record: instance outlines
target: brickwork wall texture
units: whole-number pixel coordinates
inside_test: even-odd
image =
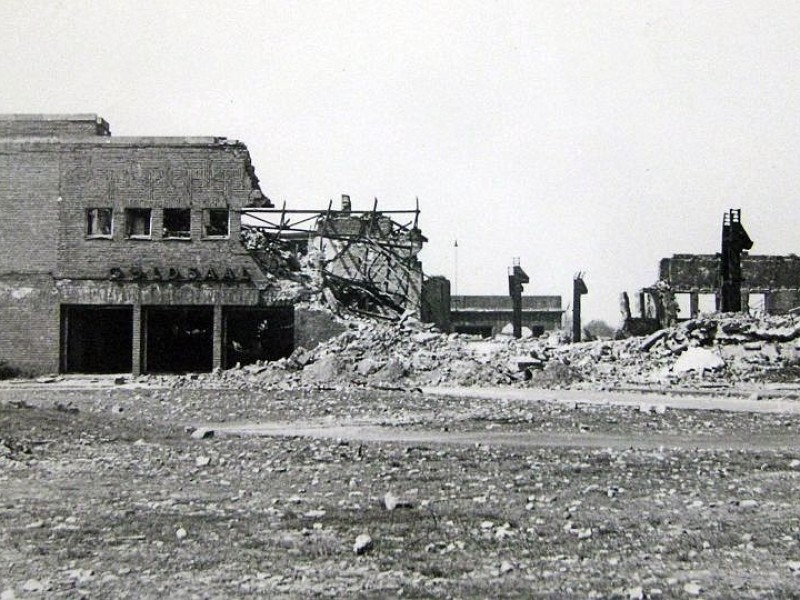
[[[52,277],[45,275],[12,276],[0,278],[0,359],[25,373],[34,375],[59,372],[59,338],[60,318],[58,298],[54,292]]]
[[[308,350],[312,349],[321,343],[342,333],[346,330],[346,327],[335,321],[328,312],[305,309],[295,309],[295,337],[294,344],[295,348],[303,347]]]
[[[107,123],[91,119],[26,121],[0,117],[0,359],[31,375],[59,371],[60,303],[117,304],[231,303],[247,305],[263,302],[262,274],[239,241],[240,217],[237,209],[248,204],[257,184],[245,145],[208,138],[97,138],[107,133]],[[191,209],[191,240],[163,240],[163,211],[167,207]],[[126,207],[151,208],[152,228],[150,240],[126,239],[124,217]],[[87,239],[87,208],[112,207],[115,220],[112,239]],[[201,232],[204,208],[229,208],[229,236],[224,239],[206,239]],[[159,282],[154,269],[167,276],[171,268],[180,273],[184,281]],[[124,281],[112,280],[111,269],[117,267],[124,275]],[[149,272],[150,276],[139,280],[133,272]],[[186,283],[193,269],[199,280]],[[225,279],[230,272],[236,281]],[[21,139],[20,135],[39,136]]]
[[[466,295],[455,295],[451,297],[451,306],[453,310],[488,309],[512,310],[512,302],[510,296],[488,296]],[[556,311],[560,310],[562,301],[561,296],[551,296],[538,295],[534,296],[522,296],[522,308],[532,310],[551,310]]]
[[[494,334],[499,333],[503,328],[512,323],[512,310],[505,311],[501,310],[487,311],[453,310],[450,315],[451,325],[454,330],[462,326],[474,326],[491,327]],[[532,329],[538,326],[547,331],[553,331],[560,328],[563,316],[561,312],[549,312],[545,311],[534,312],[522,310],[522,325]]]
[[[768,312],[781,313],[785,313],[794,309],[800,308],[800,290],[778,290],[770,292],[768,295],[766,308]]]
[[[245,267],[255,278],[258,269],[239,241],[240,214],[237,210],[248,203],[253,188],[247,172],[249,157],[243,145],[173,146],[101,146],[76,144],[61,156],[61,189],[62,201],[59,206],[58,278],[106,278],[112,267],[168,270],[171,266],[183,272],[192,267],[204,273],[211,267],[220,275],[229,266],[238,272]],[[163,233],[163,208],[189,208],[191,212],[191,239],[165,239]],[[149,208],[152,212],[151,240],[127,239],[125,228],[125,208]],[[207,239],[202,231],[204,209],[230,207],[229,239]],[[87,208],[113,208],[113,239],[92,239],[87,236]]]
[[[423,282],[421,307],[421,319],[425,322],[433,323],[441,330],[445,332],[449,332],[451,327],[450,320],[450,307],[451,303],[450,284],[449,280],[442,276],[435,276],[428,279]]]
[[[743,286],[753,289],[771,290],[784,289],[800,289],[800,257],[794,256],[763,256],[754,255],[743,258],[742,263],[743,275],[746,281]]]
[[[51,145],[44,148],[33,146],[26,148],[16,145],[10,148],[0,144],[0,276],[11,273],[49,273],[55,271],[57,254],[59,177],[58,158]]]

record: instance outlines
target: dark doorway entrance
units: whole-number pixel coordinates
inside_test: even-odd
[[[290,355],[294,349],[294,307],[287,307],[254,308],[236,307],[224,309],[224,337],[225,341],[224,368],[230,368],[238,364],[250,364],[260,360],[276,360]]]
[[[207,372],[212,370],[213,360],[213,306],[175,306],[173,307],[143,307],[145,342],[145,363],[142,369],[147,372],[164,373]]]
[[[133,309],[129,306],[111,306],[61,305],[61,371],[68,373],[126,373],[132,371],[133,342]]]

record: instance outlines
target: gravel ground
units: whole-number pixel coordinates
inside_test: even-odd
[[[0,587],[2,598],[452,597],[589,598],[730,598],[797,597],[800,593],[800,535],[798,415],[663,409],[592,404],[442,397],[367,389],[270,391],[113,386],[98,384],[0,387]],[[329,437],[220,435],[197,440],[191,429],[205,423],[305,423],[312,421],[332,427],[363,425],[386,431],[385,440]],[[567,436],[567,444],[536,445],[536,437]],[[499,443],[500,436],[521,435],[532,444]],[[630,438],[631,446],[585,442],[594,440]],[[426,441],[396,441],[412,432],[427,432]],[[665,444],[640,444],[643,439],[665,440]]]

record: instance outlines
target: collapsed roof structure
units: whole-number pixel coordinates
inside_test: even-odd
[[[408,311],[418,313],[422,294],[423,273],[418,254],[427,240],[418,228],[419,210],[418,201],[414,210],[377,211],[377,198],[371,210],[353,210],[349,195],[342,195],[340,210],[333,209],[331,201],[327,210],[272,208],[253,207],[242,210],[242,234],[245,245],[267,271],[289,278],[318,277],[316,282],[331,308],[347,310],[362,315],[393,319]],[[391,216],[404,216],[412,220],[402,224]]]

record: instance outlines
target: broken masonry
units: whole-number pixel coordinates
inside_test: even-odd
[[[396,319],[408,311],[419,314],[422,292],[423,274],[418,255],[426,240],[418,227],[419,205],[413,210],[378,211],[376,198],[371,211],[353,211],[349,195],[342,195],[340,209],[335,211],[330,203],[327,210],[253,208],[243,211],[243,239],[248,250],[268,270],[293,279],[313,272],[330,308],[372,317]],[[413,218],[404,224],[388,215],[399,215]]]

